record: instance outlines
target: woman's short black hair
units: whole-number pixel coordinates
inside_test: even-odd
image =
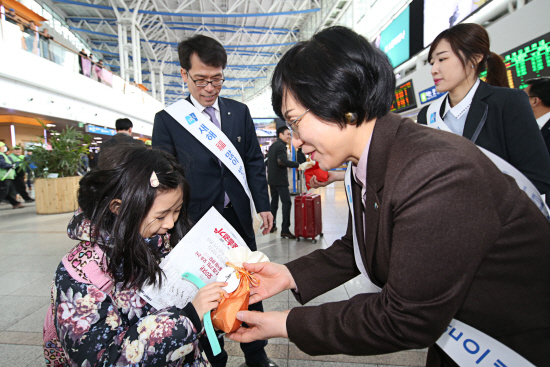
[[[202,35],[197,35],[183,41],[178,44],[178,54],[181,67],[188,71],[191,69],[191,58],[193,54],[196,54],[203,63],[209,66],[225,68],[227,63],[227,54],[222,44],[213,38]]]
[[[133,144],[119,144],[115,154],[109,154],[102,158],[97,168],[89,172],[81,179],[78,194],[78,203],[86,218],[90,219],[93,228],[91,240],[103,238],[105,233],[109,235],[108,243],[101,245],[109,258],[108,270],[117,282],[123,281],[125,287],[141,287],[144,282],[156,283],[161,277],[162,271],[159,266],[160,254],[154,251],[142,237],[140,231],[141,224],[146,217],[158,194],[180,188],[183,193],[183,204],[177,221],[169,232],[171,245],[175,246],[191,227],[187,211],[190,194],[190,187],[185,179],[183,170],[176,159],[170,154],[160,150],[153,150]],[[111,212],[110,205],[113,200],[121,200],[118,215]],[[159,181],[159,187],[151,187],[150,178],[154,170]]]
[[[275,113],[284,120],[282,105],[286,93],[290,93],[300,105],[307,109],[322,120],[333,122],[342,127],[346,124],[346,113],[355,113],[357,117],[357,124],[386,115],[390,110],[395,90],[395,78],[392,67],[386,55],[371,45],[364,37],[345,27],[335,26],[326,29],[314,35],[310,40],[296,44],[281,59],[275,69],[272,80],[272,102]]]

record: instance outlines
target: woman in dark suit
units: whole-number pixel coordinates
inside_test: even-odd
[[[505,160],[526,176],[543,195],[550,191],[550,158],[535,119],[526,94],[519,90],[508,88],[506,68],[500,56],[490,51],[489,37],[485,29],[478,24],[465,24],[457,25],[440,33],[433,42],[427,57],[432,65],[432,74],[437,92],[448,94],[433,103],[439,108],[438,112],[444,123],[443,127],[456,134],[461,135]],[[433,118],[428,118],[428,105],[419,112],[418,123],[430,126],[427,121],[434,122]],[[480,80],[479,74],[487,69],[486,83]]]
[[[350,213],[346,235],[329,246],[283,265],[272,263],[244,264],[259,279],[259,286],[251,289],[251,302],[261,301],[289,288],[302,305],[359,275],[364,276],[378,292],[367,289],[349,300],[307,307],[299,307],[283,312],[239,312],[236,317],[249,325],[227,336],[241,342],[279,337],[289,338],[301,350],[311,355],[331,354],[376,355],[411,349],[429,348],[427,366],[457,366],[438,343],[442,339],[461,348],[472,367],[480,359],[492,366],[499,358],[506,365],[529,365],[524,363],[511,363],[493,348],[460,330],[459,322],[467,324],[510,348],[536,365],[544,365],[550,358],[550,245],[550,223],[512,178],[504,174],[471,142],[456,135],[428,128],[389,112],[395,87],[395,78],[388,58],[361,36],[345,27],[331,27],[294,46],[282,57],[273,74],[272,95],[274,110],[293,130],[292,143],[327,171],[349,161],[346,184]]]

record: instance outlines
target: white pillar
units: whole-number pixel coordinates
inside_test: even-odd
[[[119,20],[117,23],[118,33],[119,53],[120,75],[121,78],[125,78],[126,70],[125,58],[125,54],[123,38],[124,34],[123,33],[123,28],[122,24]]]
[[[517,9],[521,9],[525,4],[525,0],[518,0],[517,3]]]
[[[138,40],[136,38],[136,28],[133,22],[131,25],[131,37],[132,47],[133,69],[133,75],[134,81],[135,83],[139,83],[138,72],[139,72],[138,67],[138,62],[141,60],[138,60],[138,56],[137,47]]]
[[[2,34],[2,36],[0,39],[0,41],[4,41],[4,37],[5,21],[5,7],[2,5],[0,5],[0,30]]]
[[[165,94],[164,81],[162,67],[161,68],[159,73],[160,81],[160,90],[161,98],[161,102],[165,107]]]
[[[156,80],[155,71],[154,69],[150,67],[151,75],[152,93],[153,98],[157,98],[156,91]],[[150,63],[149,63],[150,65],[152,64]]]
[[[136,37],[137,41],[136,45],[137,51],[137,55],[138,61],[137,59],[138,70],[138,74],[139,84],[142,84],[142,70],[141,51],[141,44],[139,32],[137,28],[136,27],[135,33],[136,31]]]
[[[123,76],[122,76],[125,80],[129,81],[129,70],[128,51],[127,42],[128,30],[127,26],[124,22],[122,25],[122,39],[124,55],[125,72]]]

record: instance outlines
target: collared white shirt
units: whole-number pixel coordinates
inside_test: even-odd
[[[465,124],[472,101],[480,82],[478,78],[473,86],[463,100],[455,106],[451,108],[449,100],[449,96],[445,97],[445,108],[443,116],[443,121],[449,128],[452,132],[458,135],[462,136],[463,134]]]
[[[544,115],[543,115],[537,119],[537,124],[538,124],[540,129],[542,129],[546,123],[550,120],[550,112],[549,112]]]
[[[365,209],[366,201],[367,165],[370,146],[372,135],[368,142],[361,156],[357,166],[352,166],[352,173],[353,173],[357,183],[361,185],[362,189],[361,193],[362,195],[362,200],[363,206]]]
[[[190,95],[191,100],[195,108],[199,109],[204,116],[206,116],[210,121],[210,116],[204,111],[206,107],[199,103],[193,96],[194,95]],[[220,98],[216,98],[215,102],[214,103],[211,107],[215,108],[215,115],[220,124],[220,130],[221,128],[221,115],[218,102]]]
[[[480,83],[480,79],[478,78],[468,93],[463,99],[462,101],[453,107],[450,106],[449,98],[446,98],[445,107],[443,117],[444,119],[448,112],[452,113],[456,119],[460,119],[464,115],[466,115],[469,110],[472,103],[473,98],[477,90]]]

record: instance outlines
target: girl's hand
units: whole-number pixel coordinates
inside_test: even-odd
[[[213,282],[199,289],[199,290],[192,303],[201,321],[203,320],[203,317],[207,312],[217,308],[222,299],[222,297],[227,298],[229,297],[228,293],[221,288],[228,285],[228,283],[222,282]]]

